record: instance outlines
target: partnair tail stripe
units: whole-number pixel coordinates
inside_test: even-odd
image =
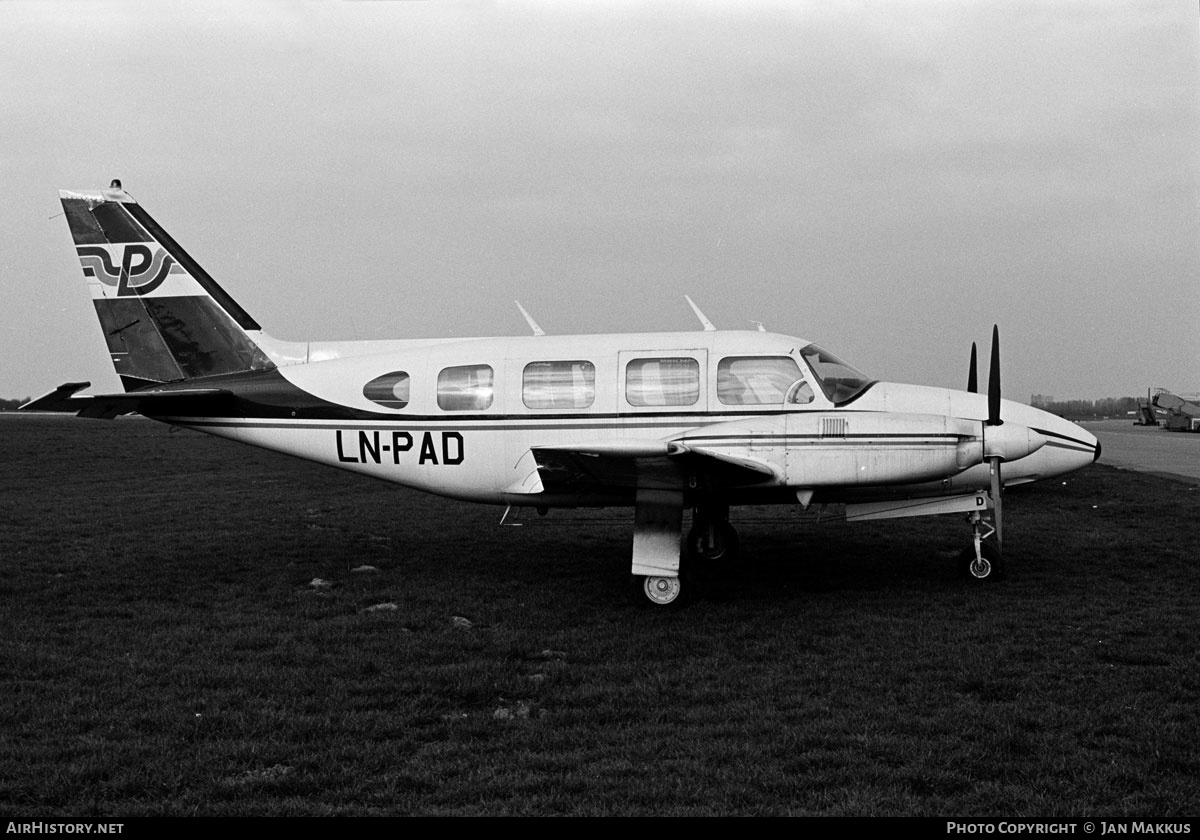
[[[145,244],[125,244],[118,260],[108,246],[86,245],[77,248],[84,275],[114,289],[118,297],[149,294],[159,287],[170,273],[183,274],[184,270],[161,246],[155,245],[153,249]]]

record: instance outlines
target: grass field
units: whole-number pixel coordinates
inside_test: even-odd
[[[1013,491],[1006,498],[1008,581],[971,588],[951,568],[971,531],[955,516],[884,523],[811,525],[784,509],[734,511],[749,565],[729,592],[674,613],[640,606],[628,592],[631,511],[565,512],[518,527],[497,527],[501,509],[451,502],[141,420],[94,421],[0,415],[1,633],[0,813],[40,819],[69,816],[386,814],[611,815],[794,814],[1158,818],[1200,815],[1200,683],[1196,559],[1200,536],[1200,489],[1098,465],[1056,482]]]

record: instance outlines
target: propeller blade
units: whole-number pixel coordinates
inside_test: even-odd
[[[991,467],[991,494],[994,506],[993,513],[993,523],[996,533],[997,548],[1003,552],[1002,535],[1003,535],[1002,500],[1001,460],[998,456],[989,459]]]
[[[992,340],[988,390],[988,415],[987,425],[994,426],[1002,425],[1003,421],[1000,417],[1001,387],[1000,376],[1000,355],[998,331],[998,325],[994,325]]]
[[[967,391],[971,393],[978,393],[977,372],[977,347],[975,342],[972,342],[968,378]]]

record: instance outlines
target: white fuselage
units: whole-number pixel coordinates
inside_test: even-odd
[[[497,504],[559,505],[601,503],[620,500],[542,492],[532,448],[673,441],[725,460],[747,459],[770,473],[752,492],[794,499],[793,491],[813,490],[833,500],[957,494],[988,486],[988,468],[982,457],[988,399],[983,395],[938,388],[877,382],[844,405],[836,406],[819,384],[823,378],[801,351],[809,342],[783,335],[744,331],[482,338],[461,340],[296,345],[291,356],[311,360],[280,366],[279,371],[292,386],[327,404],[370,414],[351,419],[259,418],[244,416],[163,419],[221,436],[450,497]],[[1011,485],[1050,477],[1087,466],[1095,456],[1095,439],[1073,423],[1025,405],[1004,400],[1001,412],[1009,431],[1032,428],[1036,442],[1008,452],[1003,481]],[[732,403],[718,377],[724,359],[792,359],[812,385],[804,403]],[[635,368],[649,358],[699,372],[680,404],[645,404],[633,381]],[[546,403],[527,371],[556,362],[569,372],[588,369],[587,396],[564,406]],[[486,367],[488,400],[450,401],[439,387],[464,370],[478,387]],[[382,402],[363,393],[367,383],[399,379],[403,374],[403,399]]]

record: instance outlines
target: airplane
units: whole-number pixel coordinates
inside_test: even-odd
[[[688,298],[704,328],[699,331],[549,336],[521,308],[535,335],[477,338],[289,342],[273,338],[114,180],[108,189],[58,194],[123,393],[80,395],[90,382],[67,383],[21,407],[109,419],[128,412],[456,499],[522,508],[633,506],[632,570],[640,602],[666,607],[685,603],[717,572],[732,568],[740,552],[729,509],[747,504],[844,505],[846,521],[965,513],[973,533],[958,566],[969,581],[990,581],[1003,577],[1002,489],[1083,469],[1101,456],[1096,437],[1061,417],[1001,398],[998,329],[993,329],[988,394],[978,393],[973,345],[967,391],[877,381],[810,341],[758,330],[717,330]]]

